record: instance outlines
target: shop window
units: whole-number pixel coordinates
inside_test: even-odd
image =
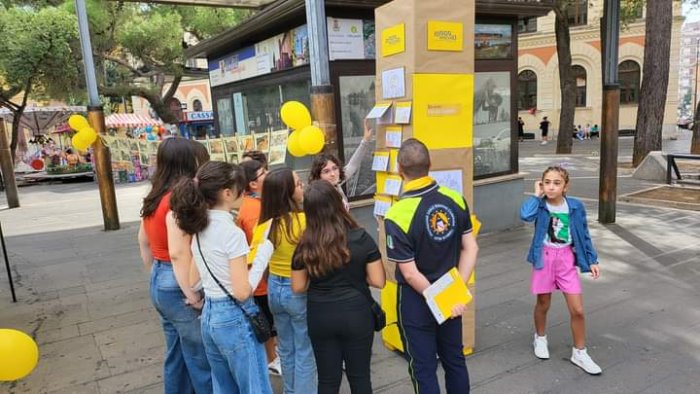
[[[523,70],[518,76],[518,110],[529,110],[537,107],[537,75],[532,70]]]
[[[489,175],[506,173],[511,171],[511,93],[510,72],[504,71],[502,72],[486,72],[476,73],[474,105],[474,122],[473,135],[474,157],[474,175],[479,178]]]
[[[581,26],[587,24],[587,20],[588,0],[569,0],[568,11],[568,22],[570,27]]]
[[[203,108],[202,103],[199,99],[195,99],[193,102],[192,107],[194,112],[199,112],[203,111]]]
[[[627,60],[620,63],[618,70],[618,78],[620,86],[620,104],[634,104],[638,103],[640,86],[640,67],[638,63],[632,60]]]
[[[373,107],[375,99],[375,75],[364,75],[360,76],[339,76],[340,101],[344,156],[346,165],[359,146],[363,136],[363,130],[364,118]],[[345,186],[348,197],[356,197],[370,195],[376,191],[376,180],[375,173],[371,170],[372,158],[372,153],[375,149],[374,141],[362,158],[360,168],[352,178],[347,179]]]
[[[576,107],[586,107],[587,81],[587,75],[586,71],[583,67],[575,64],[572,68],[573,78],[574,76],[576,87]]]
[[[528,18],[522,18],[518,20],[518,33],[524,34],[527,33],[532,33],[537,31],[537,18],[535,17],[532,17]]]
[[[230,98],[222,98],[217,100],[218,129],[218,134],[225,136],[230,136],[234,134],[233,123],[233,115]]]
[[[233,106],[230,111],[236,126],[236,135],[240,136],[249,135],[254,135],[250,146],[246,146],[242,149],[256,149],[264,151],[273,164],[282,154],[285,158],[284,165],[300,171],[300,175],[304,180],[307,176],[305,172],[310,166],[311,157],[296,158],[286,153],[286,146],[279,146],[268,139],[272,132],[287,129],[280,117],[280,110],[283,103],[290,100],[300,101],[310,108],[309,82],[307,78],[302,80],[290,81],[280,84],[276,83],[265,85],[258,85],[242,89],[232,94]]]

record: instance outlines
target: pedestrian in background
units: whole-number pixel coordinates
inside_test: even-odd
[[[245,233],[248,244],[251,245],[253,238],[254,230],[258,223],[261,211],[261,198],[264,180],[268,171],[265,164],[255,159],[249,159],[243,161],[240,166],[244,173],[246,180],[246,187],[241,206],[239,212],[237,221],[239,226]],[[268,368],[270,372],[277,375],[281,375],[281,366],[279,358],[276,354],[276,333],[272,314],[270,310],[267,296],[268,292],[267,278],[263,276],[259,284],[254,292],[254,300],[263,313],[272,328],[272,337],[267,341],[265,345],[268,362]]]
[[[359,145],[346,165],[343,167],[340,161],[335,155],[328,153],[323,153],[315,157],[312,163],[309,175],[309,182],[321,179],[325,180],[331,183],[341,195],[346,211],[350,209],[348,199],[342,188],[342,186],[346,181],[354,176],[360,168],[362,160],[370,148],[370,141],[372,137],[373,130],[369,127],[369,119],[365,119],[363,137]]]
[[[569,174],[563,167],[548,167],[542,175],[542,179],[535,182],[535,195],[525,200],[521,208],[521,217],[525,222],[535,222],[534,236],[526,259],[533,265],[531,280],[531,291],[537,298],[534,313],[535,331],[533,345],[535,356],[541,359],[549,359],[548,341],[545,334],[547,313],[551,304],[551,293],[558,289],[564,294],[571,318],[571,327],[574,345],[570,361],[590,374],[600,374],[603,370],[589,357],[585,344],[585,319],[582,297],[582,290],[576,267],[582,272],[590,272],[594,280],[600,276],[597,253],[592,243],[587,223],[585,207],[579,200],[566,196],[566,192],[569,186]]]
[[[385,218],[387,260],[397,263],[396,278],[398,286],[397,312],[399,329],[406,355],[409,360],[409,372],[415,393],[436,394],[440,392],[436,371],[439,358],[445,372],[445,384],[448,393],[468,393],[470,389],[469,377],[463,352],[462,315],[467,305],[455,305],[452,310],[451,318],[438,325],[423,295],[430,285],[451,270],[457,268],[463,281],[467,283],[476,263],[478,246],[473,235],[469,209],[463,196],[456,191],[438,185],[429,175],[431,162],[428,149],[422,142],[412,138],[403,142],[398,154],[399,172],[404,182],[404,189],[399,201],[390,207]]]
[[[198,168],[209,157],[198,148],[202,144],[181,138],[170,138],[163,141],[158,148],[155,174],[150,179],[153,187],[144,199],[141,214],[142,219],[138,235],[141,256],[146,269],[150,270],[150,296],[153,304],[160,316],[166,344],[163,377],[165,393],[212,393],[211,371],[203,345],[199,318],[204,299],[201,294],[193,288],[198,280],[190,251],[191,237],[178,227],[170,209],[170,199],[173,186],[182,177],[194,178]]]
[[[298,393],[317,393],[316,365],[307,327],[307,294],[294,294],[291,287],[291,268],[293,254],[306,227],[306,218],[301,206],[303,199],[303,184],[296,173],[288,168],[280,168],[269,172],[266,176],[263,186],[260,223],[256,229],[269,227],[269,239],[274,249],[269,262],[268,291],[268,301],[274,320],[277,332],[278,347],[285,394]]]
[[[550,123],[548,120],[548,117],[545,116],[540,123],[540,127],[542,139],[541,145],[546,145],[548,142],[548,134]]]
[[[258,342],[246,314],[255,316],[259,311],[252,298],[253,290],[248,281],[247,256],[249,250],[245,235],[234,223],[230,212],[237,204],[245,188],[245,178],[241,169],[235,165],[223,162],[208,162],[199,169],[195,178],[184,177],[175,185],[171,198],[171,204],[176,222],[183,231],[194,238],[191,247],[206,298],[201,321],[201,328],[206,352],[212,371],[214,394],[237,393],[272,394],[263,344]]]
[[[381,289],[385,283],[385,273],[377,245],[364,229],[360,227],[345,208],[341,196],[329,182],[319,180],[311,182],[304,194],[304,208],[307,226],[294,255],[292,267],[292,287],[295,293],[307,293],[307,319],[309,332],[318,370],[318,394],[338,394],[340,387],[344,362],[352,394],[372,394],[370,371],[372,342],[374,338],[374,316],[371,310],[369,285]]]

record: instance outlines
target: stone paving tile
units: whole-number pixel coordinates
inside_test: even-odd
[[[162,383],[162,365],[158,364],[152,364],[124,373],[98,380],[97,382],[100,394],[123,393],[131,392]]]

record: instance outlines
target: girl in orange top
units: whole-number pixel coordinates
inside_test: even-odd
[[[142,220],[138,236],[141,256],[145,267],[151,271],[150,288],[151,300],[161,319],[166,343],[163,380],[165,393],[195,392],[209,393],[213,391],[210,366],[204,348],[199,317],[203,302],[201,294],[192,288],[193,283],[192,272],[196,272],[190,250],[191,237],[182,231],[177,225],[170,209],[170,192],[175,183],[182,177],[194,178],[199,165],[208,160],[208,155],[201,144],[181,138],[171,138],[163,141],[158,148],[156,173],[151,177],[152,189],[144,199],[141,211]]]

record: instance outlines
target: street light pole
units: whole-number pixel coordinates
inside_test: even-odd
[[[103,135],[106,128],[104,118],[103,108],[99,99],[89,29],[85,0],[75,0],[81,46],[88,96],[88,120],[92,128],[96,130],[99,136]],[[105,230],[118,230],[120,227],[113,179],[112,175],[110,151],[103,143],[101,138],[97,138],[94,147],[95,170],[100,196]]]
[[[604,7],[603,50],[603,76],[604,80],[603,91],[603,106],[602,129],[600,139],[601,145],[599,187],[599,198],[598,221],[604,224],[614,223],[616,215],[617,178],[618,142],[620,87],[618,81],[618,59],[620,4],[619,0],[605,0]]]
[[[334,95],[333,87],[330,82],[328,41],[326,23],[325,0],[305,0],[310,55],[311,83],[311,111],[315,120],[319,122],[319,126],[323,129],[326,139],[326,150],[335,154],[337,149],[337,137]]]
[[[694,80],[695,85],[693,95],[693,111],[695,111],[696,110],[698,90],[698,63],[700,59],[700,39],[696,39],[696,59],[694,77],[695,82]],[[693,114],[693,117],[695,117],[695,114]]]

